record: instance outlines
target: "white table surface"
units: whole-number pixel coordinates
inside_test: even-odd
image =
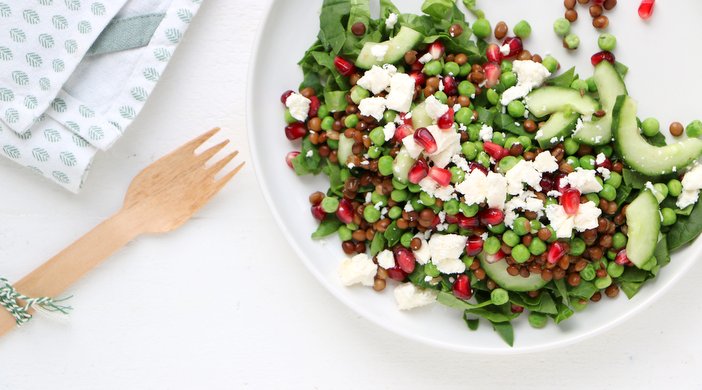
[[[379,328],[340,304],[313,279],[282,237],[263,200],[251,167],[247,167],[214,201],[182,229],[164,236],[139,238],[71,289],[74,312],[65,321],[38,317],[31,324],[0,339],[0,389],[282,389],[435,388],[608,388],[701,387],[702,343],[698,337],[702,314],[698,285],[702,277],[702,265],[697,265],[663,298],[622,325],[586,342],[550,352],[510,357],[483,357],[439,350],[400,337]],[[119,208],[130,178],[154,159],[204,130],[219,124],[242,152],[242,160],[248,157],[244,112],[246,75],[254,35],[268,2],[264,1],[207,0],[140,117],[116,147],[98,158],[83,193],[74,196],[1,158],[0,167],[4,190],[0,192],[0,274],[15,281]],[[198,96],[194,101],[184,101],[178,96]]]

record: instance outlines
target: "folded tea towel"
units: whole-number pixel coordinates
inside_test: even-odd
[[[153,89],[200,5],[201,0],[36,0],[31,2],[0,0],[0,124],[0,154],[41,174],[75,193],[80,189],[95,154],[110,147],[123,133],[139,112]]]

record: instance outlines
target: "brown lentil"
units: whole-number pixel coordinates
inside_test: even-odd
[[[586,260],[582,259],[581,259],[577,261],[574,266],[574,271],[579,272],[586,268],[586,267],[588,263]]]
[[[325,196],[325,194],[319,191],[316,191],[309,196],[309,200],[310,204],[315,205],[317,205],[321,203]]]
[[[594,17],[598,17],[602,15],[603,11],[603,7],[600,5],[595,4],[595,5],[590,6],[589,11],[590,15],[594,18]]]
[[[603,15],[594,18],[592,23],[594,28],[599,29],[603,29],[607,28],[609,24],[609,20],[607,16]]]
[[[386,286],[386,281],[383,279],[376,277],[374,280],[373,290],[378,291],[378,292],[384,290]]]
[[[411,65],[415,63],[417,60],[417,54],[418,54],[415,50],[411,50],[407,52],[406,52],[404,56],[404,60],[407,64]]]
[[[545,269],[541,271],[541,278],[545,281],[550,281],[553,279],[553,275],[552,271],[548,269]]]
[[[607,273],[605,269],[599,268],[601,269],[596,270],[596,276],[599,278],[605,278],[607,275]]]
[[[350,81],[351,86],[355,86],[360,78],[362,77],[361,75],[357,73],[353,73],[349,78],[349,83]]]
[[[460,53],[456,55],[455,54],[454,61],[459,65],[463,65],[467,63],[468,62],[468,58],[466,54]]]
[[[342,242],[342,249],[346,255],[354,253],[355,249],[355,244],[351,241],[346,241]]]
[[[501,40],[507,35],[509,29],[507,25],[504,21],[501,21],[496,24],[494,31],[494,35],[496,39]]]
[[[591,301],[594,302],[599,302],[601,300],[602,296],[601,292],[597,291],[591,298]]]
[[[545,228],[540,228],[537,235],[539,239],[545,242],[551,238],[551,233],[549,229]]]
[[[539,297],[540,293],[539,291],[529,291],[528,290],[527,295],[532,298],[536,298]]]
[[[484,270],[481,268],[479,268],[475,270],[474,269],[473,273],[478,280],[483,280],[486,278],[486,274]]]
[[[468,96],[464,96],[460,95],[457,99],[458,104],[462,106],[462,107],[466,107],[470,106],[471,102],[470,98]]]
[[[365,34],[366,30],[366,25],[362,22],[357,22],[352,25],[351,30],[354,35],[358,36],[362,36]]]
[[[552,270],[553,274],[553,278],[556,280],[560,280],[564,278],[565,276],[565,270],[562,269],[558,267]]]
[[[615,284],[613,284],[611,285],[605,289],[605,294],[610,298],[615,298],[619,293],[619,287]]]
[[[678,137],[682,135],[684,130],[684,129],[683,125],[679,122],[674,122],[670,124],[669,128],[670,134],[674,136],[674,137]]]
[[[463,29],[461,25],[459,24],[454,24],[450,26],[449,31],[449,35],[452,37],[456,37],[460,36],[463,32]]]
[[[507,271],[509,275],[514,276],[520,275],[519,274],[519,268],[513,265],[511,265],[507,267]]]
[[[537,54],[536,54],[532,56],[531,60],[534,62],[538,63],[542,63],[543,60],[541,56]]]
[[[355,252],[358,253],[365,253],[366,251],[366,246],[364,242],[359,242],[355,244]]]
[[[421,248],[422,244],[422,242],[420,238],[418,237],[416,237],[412,239],[410,243],[410,248],[415,251],[419,250]]]
[[[537,126],[535,121],[531,119],[528,119],[523,122],[524,130],[528,132],[528,133],[532,133],[537,131]]]
[[[316,91],[311,87],[305,87],[307,88],[303,88],[300,92],[300,94],[307,98],[309,98],[315,95],[316,95]]]
[[[580,273],[575,272],[568,275],[567,282],[570,286],[575,287],[577,287],[581,282],[581,278],[579,274]]]
[[[532,54],[527,50],[523,50],[517,55],[517,59],[520,60],[531,60],[532,56]]]
[[[578,16],[578,15],[577,11],[573,9],[569,9],[568,11],[567,9],[564,15],[564,16],[567,20],[571,22],[575,22],[577,20]]]
[[[573,9],[575,8],[576,0],[564,0],[564,7],[567,9]]]
[[[617,4],[617,0],[605,0],[603,6],[605,10],[610,10],[614,8]]]
[[[527,267],[521,267],[519,270],[519,275],[524,278],[528,278],[530,275],[530,273]]]
[[[590,0],[577,0],[579,4],[583,5],[588,4]]]

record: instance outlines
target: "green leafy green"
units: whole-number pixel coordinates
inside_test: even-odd
[[[639,190],[644,188],[646,183],[653,180],[652,179],[642,174],[627,168],[624,168],[622,174],[624,183],[628,185],[634,189],[639,189]]]
[[[387,246],[392,247],[398,243],[401,237],[403,231],[397,227],[397,224],[394,220],[388,227],[384,233],[383,232],[384,237],[387,241]]]
[[[495,118],[493,124],[496,130],[503,130],[516,135],[521,136],[526,136],[532,138],[535,136],[525,131],[522,125],[509,115],[500,113]]]
[[[453,11],[455,4],[453,0],[425,0],[422,5],[421,10],[426,14],[438,20],[451,19],[453,15]]]
[[[680,216],[675,224],[671,228],[667,234],[667,245],[669,251],[673,251],[685,245],[693,240],[702,233],[702,207],[698,202],[693,208],[689,216],[688,217]]]
[[[664,236],[658,243],[654,251],[654,256],[656,259],[658,266],[663,267],[670,263],[670,255],[667,240]]]
[[[335,216],[327,215],[327,217],[321,222],[316,230],[311,237],[314,239],[319,239],[330,235],[336,232],[342,224]]]
[[[312,144],[308,137],[306,136],[302,142],[302,146],[300,154],[292,160],[293,168],[297,175],[304,175],[312,173],[316,174],[322,171],[322,164],[321,166],[322,159],[318,152],[317,148]]]
[[[375,234],[372,241],[371,240],[370,251],[371,255],[374,256],[386,248],[386,241],[383,235],[379,233],[376,234]]]
[[[548,80],[545,84],[555,86],[564,87],[569,88],[572,82],[578,78],[577,74],[575,72],[575,67],[573,67],[558,76],[552,78]]]
[[[553,317],[556,324],[558,324],[566,320],[571,317],[574,313],[574,311],[569,307],[563,304],[558,304],[558,313],[557,315]]]
[[[325,49],[330,51],[332,55],[337,55],[343,47],[347,36],[344,20],[348,17],[351,9],[351,4],[349,0],[324,0],[320,15],[320,30],[318,37]]]
[[[509,346],[513,346],[514,342],[514,332],[512,324],[509,322],[491,322],[495,331]]]
[[[471,318],[472,316],[468,313],[464,312],[463,318],[468,328],[473,331],[477,330],[479,326],[479,319],[475,318]]]
[[[590,299],[598,290],[593,283],[588,281],[582,280],[579,285],[570,289],[569,294],[571,296],[584,299]]]
[[[346,96],[346,91],[325,91],[324,94],[325,103],[327,107],[331,112],[344,111],[347,104],[345,96]]]
[[[442,304],[449,307],[457,309],[466,310],[473,310],[482,308],[493,304],[491,300],[487,300],[481,303],[473,304],[455,297],[451,292],[440,292],[437,297],[437,301]]]

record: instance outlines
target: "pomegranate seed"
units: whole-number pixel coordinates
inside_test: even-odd
[[[349,76],[354,73],[356,69],[353,63],[337,55],[334,60],[334,65],[341,75],[345,76]]]
[[[437,59],[441,58],[444,54],[445,50],[445,46],[442,42],[437,40],[438,41],[436,41],[429,45],[428,51],[432,56],[432,58],[436,60]]]
[[[499,161],[510,153],[506,149],[499,145],[492,142],[486,141],[488,142],[484,142],[483,147],[486,153],[490,156],[497,161]]]
[[[441,220],[439,216],[437,215],[435,215],[434,220],[433,218],[432,223],[430,227],[432,229],[436,228],[441,222]]]
[[[407,274],[399,268],[395,267],[386,270],[389,277],[394,280],[401,282],[402,282],[406,279]]]
[[[523,49],[523,45],[521,39],[517,37],[507,37],[503,42],[503,46],[508,44],[510,51],[509,49],[509,53],[504,56],[507,58],[515,56],[520,53]]]
[[[604,60],[605,60],[613,64],[615,63],[615,58],[614,54],[608,51],[600,51],[592,56],[591,58],[591,62],[593,66],[597,65]]]
[[[504,221],[504,214],[501,210],[493,208],[482,210],[479,214],[480,222],[484,225],[488,225],[493,226],[498,225]]]
[[[342,198],[339,203],[339,206],[336,212],[336,216],[342,223],[347,224],[351,223],[353,220],[354,210],[351,201],[345,198]]]
[[[489,62],[498,63],[502,61],[503,57],[502,52],[501,54],[500,47],[496,44],[492,43],[487,46],[486,51],[486,56]]]
[[[452,129],[454,125],[454,115],[455,115],[454,111],[452,107],[449,107],[448,111],[445,114],[438,118],[437,123],[438,127],[443,130],[445,130]]]
[[[429,171],[428,176],[438,183],[442,187],[450,185],[451,176],[451,172],[447,169],[436,167],[431,167]]]
[[[481,171],[486,175],[488,174],[488,169],[483,165],[479,163],[473,161],[469,163],[469,172],[471,172],[476,169],[480,170]]]
[[[408,179],[412,184],[417,184],[428,175],[429,169],[428,165],[423,159],[419,159],[410,170],[408,175]]]
[[[626,249],[622,249],[622,250],[618,252],[615,258],[615,263],[619,265],[626,265],[630,263],[630,261],[627,256]]]
[[[638,9],[638,13],[640,17],[641,18],[645,20],[648,19],[652,16],[653,10],[655,4],[655,0],[643,0],[640,5]]]
[[[480,224],[479,218],[477,217],[467,217],[460,213],[456,216],[458,216],[458,220],[457,222],[458,226],[462,229],[470,230],[474,228],[477,228]]]
[[[457,297],[461,299],[467,300],[472,297],[473,293],[472,289],[470,285],[470,279],[466,274],[462,274],[458,276],[453,284],[453,294]]]
[[[426,76],[420,71],[415,71],[410,74],[410,77],[414,78],[415,84],[415,86],[423,86],[426,82]]]
[[[566,189],[570,188],[570,185],[567,180],[567,176],[564,174],[559,174],[556,179],[555,181],[556,185],[556,188],[558,192],[563,193]]]
[[[311,102],[310,103],[310,107],[308,112],[308,116],[311,117],[315,117],[318,115],[318,111],[321,105],[320,99],[316,96],[315,97],[314,95],[309,98]]]
[[[416,62],[412,64],[410,69],[411,69],[412,72],[420,72],[423,70],[424,64],[418,61],[417,60]]]
[[[298,151],[292,151],[288,153],[287,154],[285,158],[286,163],[290,168],[294,168],[293,165],[293,159],[294,159],[301,153]]]
[[[420,128],[415,131],[414,135],[414,139],[419,145],[423,147],[426,153],[430,154],[436,152],[438,148],[435,138],[427,128]]]
[[[321,204],[311,206],[311,212],[314,218],[320,221],[324,220],[326,216],[326,212],[322,209]]]
[[[448,75],[444,77],[443,77],[442,81],[443,87],[443,91],[446,95],[450,96],[454,96],[458,94],[458,83],[455,78],[454,76]]]
[[[413,134],[414,130],[410,125],[408,125],[404,124],[396,128],[394,135],[395,140],[399,142],[406,137]]]
[[[412,124],[413,124],[411,115],[408,116],[408,113],[400,113],[399,115],[402,122],[406,125],[412,126]]]
[[[570,188],[565,190],[559,200],[565,211],[569,215],[573,215],[577,214],[580,204],[580,198],[581,194],[579,190],[574,188]]]
[[[547,254],[547,261],[552,264],[558,263],[557,262],[566,255],[567,249],[566,245],[561,242],[555,241],[550,247]]]
[[[467,256],[475,256],[482,252],[484,242],[482,237],[473,235],[475,236],[470,236],[467,240],[466,245],[465,252]]]
[[[546,193],[552,191],[556,186],[554,178],[550,175],[544,174],[541,181],[540,182],[540,186],[542,187],[542,191]]]
[[[287,90],[282,94],[280,99],[283,104],[285,105],[287,100],[289,96],[293,94],[295,92],[292,90]]]
[[[511,309],[512,313],[521,313],[524,311],[524,307],[514,304],[512,304]]]
[[[610,170],[612,169],[612,163],[610,159],[609,158],[605,158],[605,160],[600,163],[596,163],[596,167],[599,168],[604,168]]]
[[[488,263],[492,264],[505,258],[506,254],[500,249],[496,254],[492,255],[486,254],[485,258]]]
[[[404,247],[399,247],[394,250],[394,256],[397,266],[404,272],[408,274],[412,273],[414,271],[416,263],[414,254],[408,249]]]
[[[461,215],[462,214],[458,214],[454,215],[446,215],[445,220],[446,223],[451,224],[455,224],[459,223],[459,215]]]
[[[486,87],[491,88],[499,83],[499,79],[501,75],[501,67],[496,63],[488,63],[483,65],[484,70],[486,79]]]
[[[307,129],[304,124],[305,123],[297,122],[289,125],[285,127],[285,133],[286,137],[290,140],[295,140],[301,138],[307,134]]]

